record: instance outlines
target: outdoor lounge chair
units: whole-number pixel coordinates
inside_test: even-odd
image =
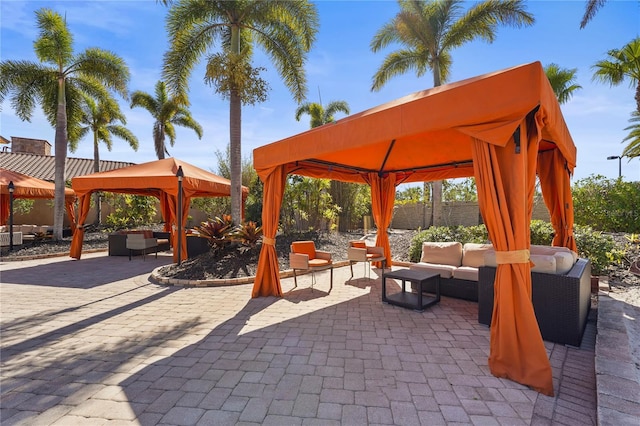
[[[307,271],[312,273],[312,281],[311,288],[313,289],[315,282],[315,272],[328,269],[330,270],[330,286],[329,293],[332,289],[333,281],[333,266],[330,252],[316,250],[314,241],[298,241],[291,244],[291,251],[289,257],[291,269],[292,267],[294,278],[294,288],[297,288],[297,281],[296,270]]]
[[[384,251],[383,247],[367,246],[365,241],[359,240],[349,242],[350,245],[347,250],[347,257],[349,261],[351,270],[351,278],[353,278],[353,264],[359,262],[365,262],[364,266],[366,276],[368,266],[369,278],[371,271],[371,262],[382,262],[382,268],[384,272],[386,259],[384,255]]]
[[[129,251],[129,261],[132,258],[133,250],[138,250],[142,251],[143,260],[147,259],[146,258],[146,254],[147,250],[153,248],[157,248],[158,244],[157,238],[152,237],[148,237],[143,233],[131,233],[126,235],[126,247]],[[157,250],[155,250],[155,255],[157,259]]]

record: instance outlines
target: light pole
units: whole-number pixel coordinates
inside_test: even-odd
[[[8,185],[9,197],[9,204],[10,208],[9,217],[9,250],[12,251],[13,249],[13,198],[15,187],[13,181],[10,181]]]
[[[178,259],[177,264],[180,265],[181,263],[181,253],[182,231],[182,183],[184,175],[181,165],[180,167],[179,165],[176,175],[178,179],[178,186],[177,209],[177,235],[178,241],[177,245],[178,255]]]
[[[613,160],[618,159],[619,165],[619,178],[621,178],[621,164],[622,156],[609,156],[608,155],[607,160]]]

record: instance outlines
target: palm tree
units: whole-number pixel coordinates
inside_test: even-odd
[[[200,140],[204,131],[198,122],[193,119],[188,109],[184,106],[175,98],[170,98],[167,93],[165,83],[161,81],[157,81],[155,88],[155,97],[145,92],[139,91],[133,92],[131,96],[131,108],[137,107],[141,107],[147,110],[155,120],[153,128],[153,136],[155,151],[158,159],[165,159],[165,154],[169,155],[165,142],[167,136],[169,135],[170,145],[174,146],[176,137],[175,130],[175,126],[180,126],[189,128],[195,131]]]
[[[559,103],[563,104],[569,101],[575,91],[583,87],[576,83],[576,77],[577,69],[568,69],[560,68],[556,63],[551,63],[544,68],[544,70],[546,75],[557,98]]]
[[[81,107],[82,115],[79,125],[80,129],[78,134],[79,138],[84,137],[87,133],[92,132],[93,136],[94,158],[94,172],[100,172],[100,166],[99,143],[102,141],[110,152],[112,149],[112,135],[125,140],[136,152],[138,148],[138,139],[131,131],[124,126],[126,123],[126,117],[122,113],[116,100],[111,97],[97,102],[90,97],[85,95],[84,102]],[[97,213],[96,218],[96,224],[101,224],[101,205],[100,201],[101,195],[98,191],[95,194],[95,201]],[[77,141],[70,141],[69,147],[71,152],[75,152],[77,148]]]
[[[397,0],[401,11],[376,33],[370,45],[371,50],[375,53],[394,43],[402,45],[402,49],[389,53],[374,76],[371,91],[378,91],[392,78],[413,70],[419,78],[428,70],[432,71],[434,86],[439,86],[448,80],[452,63],[451,50],[479,38],[491,43],[495,40],[498,24],[516,26],[531,25],[534,21],[533,16],[525,11],[525,3],[521,0],[487,0],[476,4],[464,12],[462,0]],[[442,181],[435,181],[433,185],[432,225],[440,225],[442,218]]]
[[[631,158],[640,157],[640,113],[635,110],[633,114],[632,112],[632,117],[629,121],[631,125],[624,129],[630,131],[629,135],[624,138],[623,142],[629,141],[629,143],[624,149],[621,156]]]
[[[114,90],[126,98],[130,73],[124,61],[116,55],[108,51],[96,48],[90,48],[78,54],[73,53],[73,37],[68,28],[65,20],[57,12],[45,8],[35,11],[39,35],[34,44],[35,52],[41,63],[7,60],[0,63],[0,104],[6,95],[11,93],[11,103],[21,120],[30,121],[35,104],[40,103],[47,118],[55,129],[55,171],[54,238],[61,239],[64,215],[65,164],[68,141],[77,139],[79,130],[80,108],[83,92],[96,99],[105,99],[108,95],[108,90]]]
[[[311,128],[314,128],[335,121],[334,116],[337,112],[342,112],[348,115],[350,111],[348,104],[344,101],[332,101],[325,108],[319,103],[312,103],[308,102],[302,104],[297,108],[295,117],[297,121],[300,121],[302,115],[306,114],[310,115],[311,122],[310,123]]]
[[[620,49],[612,49],[607,52],[608,58],[599,61],[591,68],[595,70],[593,79],[606,83],[608,83],[612,86],[621,84],[625,79],[629,79],[630,86],[636,88],[635,98],[637,105],[637,110],[640,114],[640,74],[640,37],[636,37]]]
[[[581,30],[586,26],[588,22],[590,22],[600,8],[605,4],[607,0],[587,0],[585,8],[585,12],[582,19],[580,25]]]
[[[229,57],[232,64],[250,58],[251,48],[254,44],[261,47],[271,58],[284,82],[297,102],[302,102],[306,92],[306,80],[303,66],[318,29],[318,16],[315,5],[307,0],[269,1],[250,0],[242,1],[223,1],[182,0],[174,4],[169,11],[167,22],[170,39],[170,48],[165,56],[164,71],[165,81],[172,92],[186,100],[188,79],[195,65],[216,42],[220,43],[222,54]],[[228,88],[230,111],[231,208],[233,222],[241,223],[241,178],[242,174],[241,137],[241,125],[242,81],[230,80]],[[171,1],[160,1],[165,4]]]
[[[348,104],[344,101],[332,101],[324,108],[321,103],[303,103],[296,109],[295,119],[299,122],[303,114],[308,114],[310,117],[310,126],[313,128],[335,121],[334,117],[337,112],[342,112],[348,115],[350,111]],[[338,181],[331,181],[330,192],[333,202],[340,207],[338,215],[338,231],[347,231],[351,216],[351,209],[357,194],[358,185],[350,183]]]

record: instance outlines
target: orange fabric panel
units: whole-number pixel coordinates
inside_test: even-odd
[[[571,194],[570,174],[565,161],[558,150],[553,150],[539,153],[537,166],[540,179],[542,193],[545,204],[550,213],[551,221],[554,231],[554,238],[552,242],[552,246],[563,246],[577,252],[577,246],[573,232],[574,224],[574,213],[573,200]]]
[[[281,164],[293,165],[312,159],[330,173],[342,173],[331,170],[333,163],[350,166],[364,174],[372,172],[393,173],[439,166],[454,170],[461,161],[472,160],[472,146],[474,138],[504,147],[519,122],[537,107],[546,125],[541,130],[542,138],[554,143],[573,169],[575,164],[576,150],[563,118],[556,98],[540,63],[534,62],[414,93],[393,101],[304,132],[254,150],[254,166],[260,176],[264,171]]]
[[[252,298],[258,297],[273,296],[282,297],[282,290],[280,285],[278,256],[275,247],[275,240],[278,227],[279,215],[286,182],[286,174],[284,165],[271,169],[262,179],[264,183],[262,219],[263,235],[263,241],[256,274],[252,291]]]
[[[77,259],[81,258],[84,234],[84,225],[90,209],[91,201],[91,194],[86,194],[79,197],[78,217],[76,230],[73,234],[70,250],[70,257]]]
[[[316,259],[316,252],[315,245],[313,241],[298,241],[292,243],[291,248],[293,253],[306,254],[309,256],[309,260]]]
[[[527,385],[546,395],[553,395],[553,386],[551,368],[537,323],[531,300],[531,282],[530,263],[498,264],[494,289],[494,309],[492,318],[489,366],[492,374]],[[478,139],[474,145],[474,159],[479,206],[492,243],[497,251],[515,251],[529,249],[530,200],[535,182],[535,174],[530,171],[535,168],[536,157],[535,152],[536,147],[535,132],[531,132],[532,141],[527,141],[527,130],[524,120],[521,124],[521,152],[516,154],[515,143],[509,143],[503,148],[488,144]]]
[[[395,196],[395,174],[390,174],[385,177],[381,177],[375,173],[371,173],[368,177],[371,186],[372,204],[372,214],[377,227],[376,246],[383,248],[385,257],[389,260],[388,263],[391,267],[391,252],[389,238],[387,232],[391,222]],[[375,262],[376,267],[382,267],[382,262]]]

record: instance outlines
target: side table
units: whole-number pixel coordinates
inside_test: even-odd
[[[387,273],[383,272],[382,279],[382,302],[403,307],[421,312],[426,308],[439,302],[440,300],[440,274],[418,270],[404,269],[395,271],[391,271]],[[386,293],[386,279],[396,279],[402,281],[402,291],[388,296]],[[434,297],[423,295],[423,285],[431,280],[435,285],[436,292]],[[407,281],[416,284],[417,293],[407,292],[404,285]]]

